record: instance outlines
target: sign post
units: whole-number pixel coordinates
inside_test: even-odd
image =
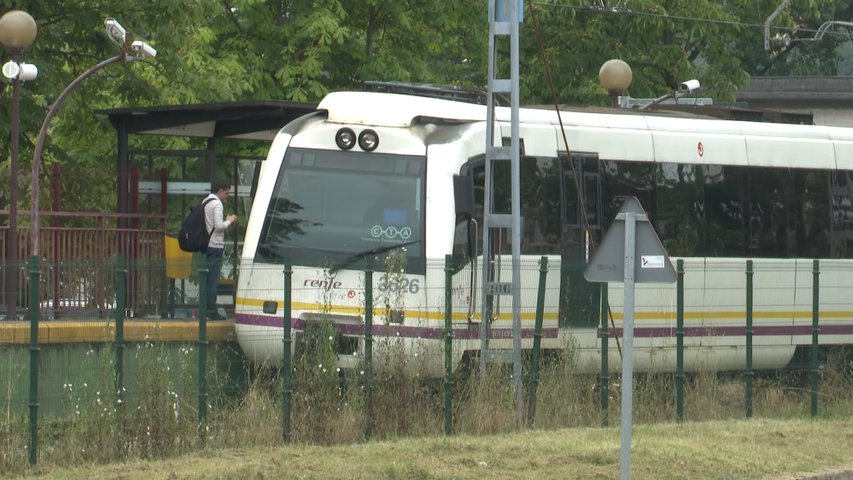
[[[635,283],[671,283],[676,281],[677,275],[666,252],[642,207],[636,197],[627,197],[609,230],[584,271],[585,278],[591,282],[624,282],[623,327],[622,389],[620,439],[620,480],[630,480],[631,458],[633,380],[634,306]]]

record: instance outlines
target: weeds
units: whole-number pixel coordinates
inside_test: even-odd
[[[91,350],[80,370],[86,372],[79,383],[64,385],[62,405],[65,414],[44,419],[40,426],[40,465],[75,465],[171,456],[203,448],[248,447],[281,444],[283,431],[282,373],[277,366],[267,366],[244,372],[253,378],[243,393],[233,395],[213,370],[208,378],[212,388],[205,444],[199,442],[196,380],[197,353],[194,347],[171,348],[151,341],[132,349],[137,368],[126,373],[130,385],[121,403],[114,384],[114,349]],[[386,351],[379,359],[370,385],[361,370],[343,372],[334,367],[336,331],[331,321],[312,322],[297,338],[294,366],[293,442],[326,445],[360,442],[370,421],[371,438],[382,439],[415,436],[434,436],[443,433],[443,381],[419,374],[419,361],[404,355],[399,343],[378,344]],[[541,368],[534,427],[545,430],[602,425],[598,375],[574,374],[575,348],[570,341],[563,349],[545,356]],[[453,401],[454,431],[461,434],[478,435],[506,433],[527,428],[517,409],[511,365],[490,364],[484,376],[474,369],[466,378],[459,372],[454,380]],[[687,375],[685,386],[685,419],[696,421],[744,418],[744,377],[707,370]],[[755,417],[801,417],[809,415],[808,372],[763,373],[755,379]],[[843,416],[853,414],[853,373],[848,352],[836,352],[828,357],[820,372],[820,416]],[[634,396],[636,423],[672,422],[675,416],[673,375],[668,373],[636,374]],[[0,475],[23,473],[27,467],[28,424],[24,415],[7,414],[0,428]],[[617,373],[611,377],[609,407],[611,425],[619,415],[620,387]],[[367,412],[366,391],[372,389],[372,408]],[[476,366],[476,357],[467,359]]]
[[[283,441],[283,373],[278,365],[251,366],[238,374],[252,378],[246,388],[233,389],[232,366],[211,362],[208,373],[207,422],[199,428],[198,353],[194,345],[177,347],[149,340],[125,351],[135,367],[125,372],[126,386],[120,390],[115,383],[115,349],[108,345],[87,354],[77,383],[62,385],[62,414],[42,419],[40,461],[49,465],[74,465],[166,457],[204,448],[245,447],[277,445]],[[425,340],[400,338],[392,333],[403,322],[405,292],[389,286],[404,284],[405,253],[393,252],[385,259],[384,287],[377,297],[376,309],[382,313],[375,323],[374,359],[364,358],[364,344],[359,344],[357,368],[345,371],[337,367],[341,333],[332,318],[333,291],[321,289],[318,293],[323,313],[306,321],[304,329],[294,335],[292,426],[294,443],[328,445],[362,442],[367,432],[375,439],[441,435],[444,424],[443,380],[427,369],[439,351],[430,351]],[[601,410],[599,376],[577,373],[578,349],[570,338],[562,349],[544,354],[536,394],[534,428],[545,430],[600,426],[606,414],[613,425],[619,416],[621,393],[618,372],[611,372],[607,413]],[[459,434],[488,435],[527,429],[528,391],[521,392],[525,407],[519,411],[512,366],[493,362],[484,373],[475,370],[479,360],[469,352],[453,377],[453,429]],[[746,412],[743,376],[717,373],[709,356],[708,368],[685,376],[685,419],[696,421],[743,418]],[[786,371],[756,376],[754,394],[755,416],[791,417],[808,415],[810,398],[807,373]],[[842,349],[826,357],[820,372],[820,415],[850,415],[853,411],[853,364],[850,352]],[[633,394],[636,423],[672,422],[675,418],[675,381],[672,373],[636,374]],[[4,418],[0,430],[0,475],[24,473],[26,467],[28,434],[26,417],[13,414],[11,392],[2,397]],[[3,381],[8,393],[21,376],[10,366]],[[388,473],[421,476],[425,472],[400,470]],[[326,284],[332,284],[333,274],[326,268]],[[524,369],[526,380],[530,372],[529,359]]]

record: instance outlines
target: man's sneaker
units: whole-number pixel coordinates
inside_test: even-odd
[[[208,314],[207,319],[210,320],[225,320],[226,318],[225,316],[221,315],[217,312],[213,312],[213,313]]]

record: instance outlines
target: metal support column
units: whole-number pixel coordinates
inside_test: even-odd
[[[482,281],[481,354],[481,376],[486,374],[486,361],[497,352],[489,352],[489,329],[492,313],[489,298],[499,295],[512,294],[513,342],[512,354],[514,387],[519,419],[523,414],[523,403],[521,361],[520,285],[520,173],[519,102],[519,25],[521,18],[521,0],[490,0],[489,5],[489,21],[490,25],[486,133],[486,148],[483,243]],[[497,282],[494,277],[495,267],[493,262],[492,241],[492,231],[504,228],[511,230],[512,258],[512,278],[509,284]],[[511,161],[511,215],[493,213],[493,161]],[[509,147],[503,147],[500,132],[496,135],[495,98],[496,94],[509,95],[511,107],[511,142]],[[508,37],[510,44],[510,79],[498,79],[496,41],[500,37]]]

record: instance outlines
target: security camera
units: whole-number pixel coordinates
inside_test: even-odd
[[[20,63],[19,66],[21,70],[19,75],[19,79],[23,81],[28,81],[36,79],[38,75],[38,69],[36,65],[24,63]]]
[[[679,84],[679,91],[688,93],[692,93],[700,88],[700,82],[696,79],[692,79],[686,81]]]
[[[123,44],[126,40],[126,36],[127,32],[115,19],[110,17],[105,20],[106,31],[109,37],[115,42],[119,44]]]
[[[155,49],[145,42],[137,40],[132,43],[131,46],[132,50],[137,53],[138,57],[142,59],[156,57],[157,53],[156,49]]]

